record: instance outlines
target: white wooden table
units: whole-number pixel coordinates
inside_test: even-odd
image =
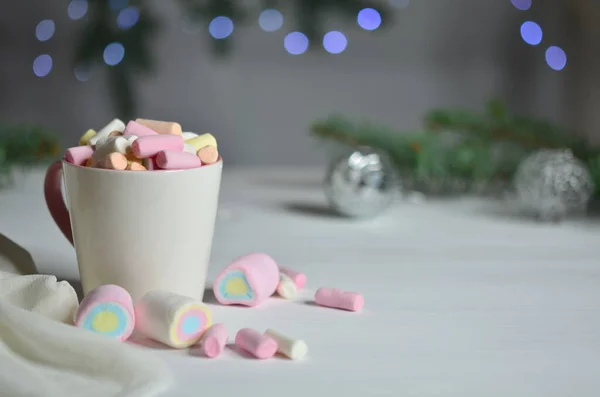
[[[326,211],[320,183],[321,173],[313,170],[225,169],[209,279],[234,257],[254,250],[269,253],[280,263],[307,273],[308,288],[298,302],[287,302],[274,299],[255,309],[212,306],[215,321],[226,323],[232,334],[242,327],[273,328],[302,338],[309,344],[309,357],[301,363],[277,359],[262,361],[243,358],[230,349],[216,361],[191,356],[186,352],[151,346],[173,369],[178,383],[167,396],[187,397],[209,395],[232,396],[364,396],[549,397],[557,396],[597,397],[600,393],[600,225],[593,222],[569,222],[559,225],[542,225],[503,215],[499,204],[476,200],[430,201],[420,204],[400,203],[380,219],[358,222],[332,216]],[[34,172],[18,179],[15,188],[0,191],[0,230],[31,251],[41,271],[67,278],[78,277],[74,252],[47,215],[42,195],[42,172]],[[304,303],[319,286],[333,286],[363,293],[366,301],[364,312],[357,314],[316,307]]]

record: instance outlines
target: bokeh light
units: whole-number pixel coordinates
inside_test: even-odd
[[[525,11],[530,9],[532,4],[532,0],[511,0],[511,2],[515,8],[519,9],[520,10]]]
[[[224,39],[228,37],[233,33],[234,27],[233,21],[229,18],[224,16],[218,16],[211,21],[209,25],[209,32],[213,38],[218,39]]]
[[[52,38],[55,32],[55,23],[51,20],[47,19],[39,22],[36,27],[36,38],[40,41],[46,41]]]
[[[567,62],[567,58],[566,54],[564,50],[557,46],[550,46],[546,51],[545,56],[548,66],[554,70],[559,71],[565,68]]]
[[[74,74],[76,79],[81,82],[85,82],[89,80],[91,76],[91,69],[90,65],[84,64],[80,64],[76,66],[74,70]]]
[[[125,49],[122,43],[114,42],[107,45],[104,51],[103,56],[104,61],[107,65],[112,66],[118,65],[123,59],[125,54]]]
[[[537,23],[530,21],[525,21],[521,26],[521,35],[524,41],[528,44],[533,45],[537,45],[541,43],[543,37],[543,33],[541,27]]]
[[[409,6],[410,2],[410,0],[389,0],[390,5],[396,8],[403,9]]]
[[[375,30],[381,26],[382,20],[380,13],[376,10],[372,8],[366,8],[361,10],[358,14],[357,18],[357,22],[360,27],[366,30],[371,31]]]
[[[298,55],[302,54],[307,51],[309,45],[309,41],[306,35],[300,32],[290,32],[284,39],[284,47],[288,53],[294,55]]]
[[[71,20],[77,20],[83,18],[86,14],[88,10],[88,0],[72,0],[67,7],[67,11],[68,15]]]
[[[332,54],[338,54],[342,52],[346,49],[348,43],[347,39],[344,34],[338,31],[332,31],[325,34],[323,40],[323,45],[326,51]]]
[[[44,77],[48,75],[52,69],[53,65],[53,61],[51,56],[47,54],[42,54],[35,58],[33,65],[33,71],[36,76],[40,77]]]
[[[139,20],[140,14],[139,10],[135,7],[127,7],[129,8],[122,9],[119,13],[117,17],[117,24],[119,28],[125,30],[129,29],[135,25]]]
[[[284,19],[282,13],[274,9],[267,9],[262,11],[259,17],[259,24],[262,29],[267,32],[273,32],[281,28],[283,24]]]

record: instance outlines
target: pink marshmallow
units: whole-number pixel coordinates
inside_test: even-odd
[[[301,289],[305,286],[306,282],[306,276],[302,273],[297,272],[293,270],[286,268],[280,267],[279,271],[292,279],[296,285],[297,288]]]
[[[135,323],[135,317],[134,308],[131,296],[126,290],[119,286],[115,285],[103,285],[91,291],[82,301],[75,315],[74,322],[76,326],[122,341],[127,340],[133,331]],[[109,317],[111,321],[102,321]]]
[[[134,121],[129,121],[123,132],[122,136],[128,136],[132,135],[140,137],[145,136],[149,136],[158,135],[157,132],[145,126]]]
[[[236,346],[248,352],[257,358],[262,359],[273,357],[277,350],[277,342],[270,336],[262,334],[254,329],[244,328],[239,331],[236,336],[235,341]]]
[[[262,253],[251,253],[235,260],[222,271],[218,275],[213,285],[213,289],[216,299],[222,304],[226,305],[237,304],[252,307],[260,304],[274,293],[279,283],[279,269],[275,261],[269,255]]]
[[[163,150],[157,154],[156,159],[156,164],[160,169],[171,170],[197,168],[202,165],[201,161],[197,155],[190,153],[182,151],[168,150]]]
[[[360,311],[364,305],[364,299],[361,295],[357,293],[344,291],[339,289],[331,288],[319,288],[316,292],[314,297],[315,301],[318,305],[334,308],[352,311]]]
[[[209,358],[214,358],[220,355],[224,349],[227,343],[228,337],[228,333],[226,328],[224,324],[215,324],[207,330],[204,334],[201,344],[201,349],[204,355]]]
[[[181,135],[172,135],[174,134],[162,135],[157,134],[155,135],[142,136],[135,140],[131,145],[131,150],[135,157],[142,159],[156,156],[160,152],[164,150],[168,150],[183,151],[184,147],[184,141]]]
[[[65,160],[70,163],[76,165],[81,166],[85,164],[89,158],[91,158],[94,152],[93,147],[86,145],[84,146],[79,146],[70,148],[66,150],[64,157]]]

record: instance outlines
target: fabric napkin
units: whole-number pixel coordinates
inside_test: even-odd
[[[77,295],[71,285],[66,282],[57,282],[56,277],[45,275],[18,275],[0,271],[0,395],[8,397],[69,397],[73,396],[100,397],[150,397],[159,396],[168,389],[172,381],[171,373],[161,360],[141,348],[116,341],[70,325],[78,305]]]

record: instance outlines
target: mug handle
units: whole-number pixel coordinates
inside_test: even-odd
[[[65,204],[62,193],[62,161],[59,160],[50,165],[46,172],[44,184],[44,194],[47,207],[53,219],[58,227],[70,243],[73,245],[73,239],[69,213]]]

